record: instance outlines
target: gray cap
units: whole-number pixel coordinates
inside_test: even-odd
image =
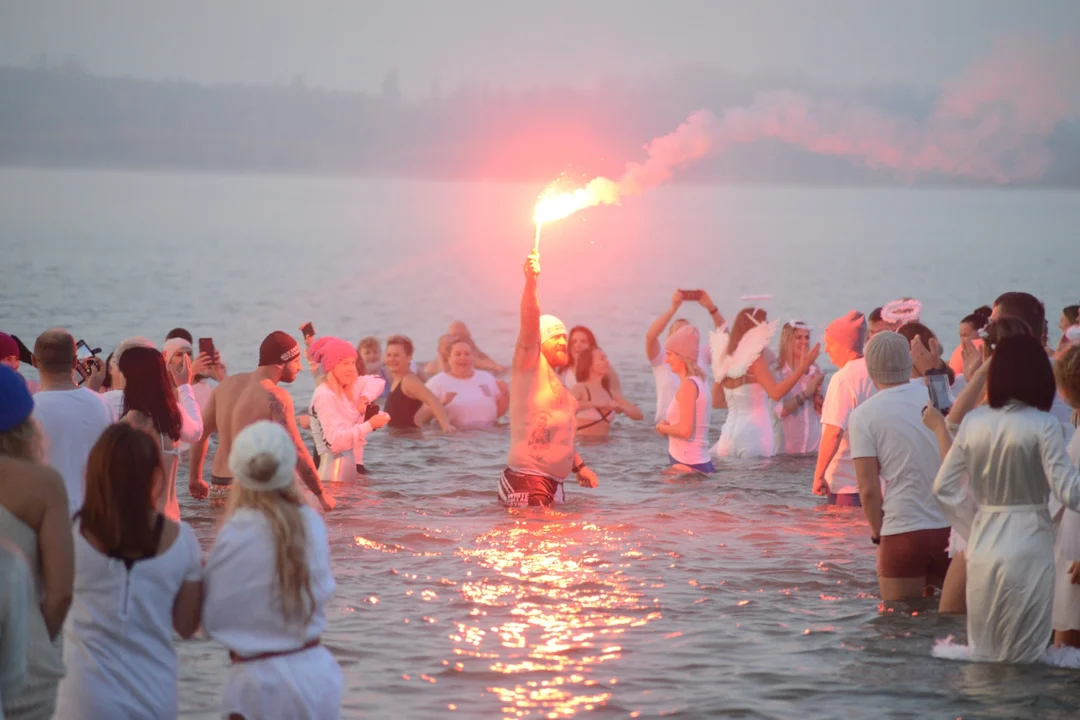
[[[869,375],[872,381],[880,385],[897,385],[910,381],[913,364],[908,340],[896,332],[879,332],[870,339],[865,352],[865,358]]]

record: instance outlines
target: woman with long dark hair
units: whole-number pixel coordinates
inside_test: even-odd
[[[169,520],[178,521],[180,517],[176,481],[181,449],[179,443],[195,443],[201,439],[203,428],[201,414],[190,383],[192,376],[190,359],[185,359],[179,369],[168,367],[161,353],[152,348],[133,347],[123,352],[118,365],[126,381],[124,390],[122,422],[129,423],[149,432],[158,438],[166,480],[158,489],[157,506]]]
[[[595,334],[587,326],[579,325],[574,327],[569,331],[567,350],[570,361],[567,367],[558,373],[567,388],[572,390],[578,381],[576,370],[580,356],[585,350],[593,350],[599,347]],[[612,366],[609,373],[609,383],[614,390],[621,391],[620,378]]]
[[[282,426],[263,420],[246,428],[236,436],[229,457],[229,467],[235,480],[222,526],[205,565],[206,597],[201,621],[209,636],[228,647],[232,663],[227,676],[222,708],[224,717],[302,720],[332,720],[340,716],[342,673],[331,652],[320,641],[327,627],[326,606],[335,589],[326,527],[318,512],[301,501],[295,484],[296,448]]]
[[[56,717],[74,720],[104,718],[177,717],[177,659],[173,643],[173,631],[188,639],[198,630],[202,599],[202,554],[193,530],[185,523],[166,520],[155,503],[165,479],[158,438],[128,423],[117,423],[104,432],[88,458],[85,501],[75,520],[76,554],[75,594],[71,617],[65,628],[64,659],[68,671],[60,686]]]
[[[1035,662],[1045,650],[1052,628],[1051,612],[1054,589],[1054,542],[1048,503],[1052,495],[1070,509],[1080,510],[1080,475],[1066,454],[1061,424],[1049,413],[1056,390],[1053,370],[1040,340],[1024,333],[1000,340],[991,359],[986,382],[988,405],[968,412],[940,468],[933,489],[947,518],[967,541],[966,563],[967,579],[968,650],[975,661]]]
[[[615,385],[612,377],[613,371],[606,353],[599,347],[582,349],[577,358],[574,375],[577,381],[571,392],[578,402],[578,411],[576,416],[578,437],[604,438],[608,436],[613,422],[618,414],[623,414],[633,420],[644,420],[644,415],[638,407],[624,398]]]

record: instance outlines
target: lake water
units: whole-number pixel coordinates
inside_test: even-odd
[[[495,500],[496,479],[505,462],[507,430],[451,437],[402,438],[379,434],[368,442],[366,483],[331,489],[342,503],[327,519],[338,586],[325,639],[344,667],[344,717],[444,718],[699,717],[791,718],[885,717],[1074,718],[1080,705],[1080,675],[1064,669],[967,665],[931,658],[934,639],[964,633],[964,619],[937,616],[934,602],[883,609],[877,595],[875,556],[861,512],[822,507],[810,491],[813,459],[724,462],[715,477],[675,480],[661,476],[667,444],[648,425],[620,422],[610,442],[580,448],[602,481],[594,492],[572,486],[567,504],[554,511],[506,511]],[[450,321],[465,319],[484,350],[507,361],[516,335],[522,261],[531,246],[533,186],[339,178],[186,175],[0,170],[0,328],[29,340],[56,324],[108,351],[124,338],[139,333],[159,341],[177,324],[214,339],[234,372],[253,368],[264,335],[312,320],[319,332],[349,338],[405,332],[426,360]],[[1080,193],[1066,191],[665,187],[618,207],[592,209],[544,230],[541,296],[544,309],[593,329],[623,378],[627,394],[652,416],[654,384],[641,347],[644,331],[678,287],[704,287],[730,318],[742,294],[773,294],[766,306],[774,319],[803,318],[818,326],[854,307],[864,311],[905,294],[922,299],[925,320],[952,349],[958,318],[1005,290],[1028,289],[1046,301],[1053,326],[1060,307],[1079,299],[1076,229],[1080,226]],[[215,718],[228,657],[220,645],[198,640],[179,643],[182,717]],[[189,499],[181,477],[182,510],[208,549],[218,513]],[[313,390],[306,375],[291,387],[300,406]],[[687,308],[685,315],[705,329],[705,311]]]

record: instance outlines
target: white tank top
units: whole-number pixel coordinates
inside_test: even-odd
[[[704,381],[695,377],[690,377],[687,381],[692,381],[697,389],[697,396],[695,404],[695,420],[690,439],[686,440],[669,436],[669,454],[678,462],[689,465],[703,464],[710,461],[708,442],[710,399],[707,394]],[[667,410],[667,422],[671,424],[679,423],[679,410],[677,396],[670,404]]]

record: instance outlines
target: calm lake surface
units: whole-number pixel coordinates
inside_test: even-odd
[[[368,441],[366,483],[330,489],[341,503],[327,518],[338,585],[325,641],[344,666],[344,717],[395,718],[741,717],[746,718],[1075,718],[1080,712],[1080,674],[1046,667],[991,667],[936,660],[929,655],[935,638],[965,635],[963,618],[938,617],[935,602],[883,608],[876,594],[875,555],[861,512],[824,507],[810,492],[813,458],[726,462],[709,478],[665,479],[666,443],[649,425],[619,421],[609,442],[580,448],[602,481],[594,492],[571,486],[567,504],[552,511],[507,511],[496,503],[496,480],[505,462],[507,428],[452,437],[376,435]],[[467,320],[482,349],[507,362],[516,336],[522,260],[531,247],[535,186],[341,178],[182,175],[0,169],[0,328],[30,342],[40,331],[59,324],[107,353],[123,338],[141,333],[159,342],[176,325],[214,339],[233,372],[253,369],[260,340],[275,328],[291,332],[310,319],[320,333],[347,338],[405,332],[426,361],[451,320]],[[592,328],[621,374],[627,395],[652,416],[655,389],[643,351],[644,331],[678,287],[707,289],[726,317],[733,317],[743,294],[772,294],[771,318],[803,318],[821,329],[832,317],[910,294],[924,301],[924,319],[952,350],[959,318],[1007,290],[1031,290],[1046,302],[1053,327],[1061,307],[1080,299],[1080,194],[1070,191],[664,187],[617,207],[591,209],[543,230],[541,288],[543,309]],[[228,653],[213,642],[179,643],[181,715],[186,718],[216,718]],[[182,470],[181,507],[208,550],[219,512],[188,498]],[[314,388],[306,375],[291,387],[300,407]],[[685,307],[683,314],[706,330],[705,310]],[[723,417],[716,413],[711,436],[715,442]]]

